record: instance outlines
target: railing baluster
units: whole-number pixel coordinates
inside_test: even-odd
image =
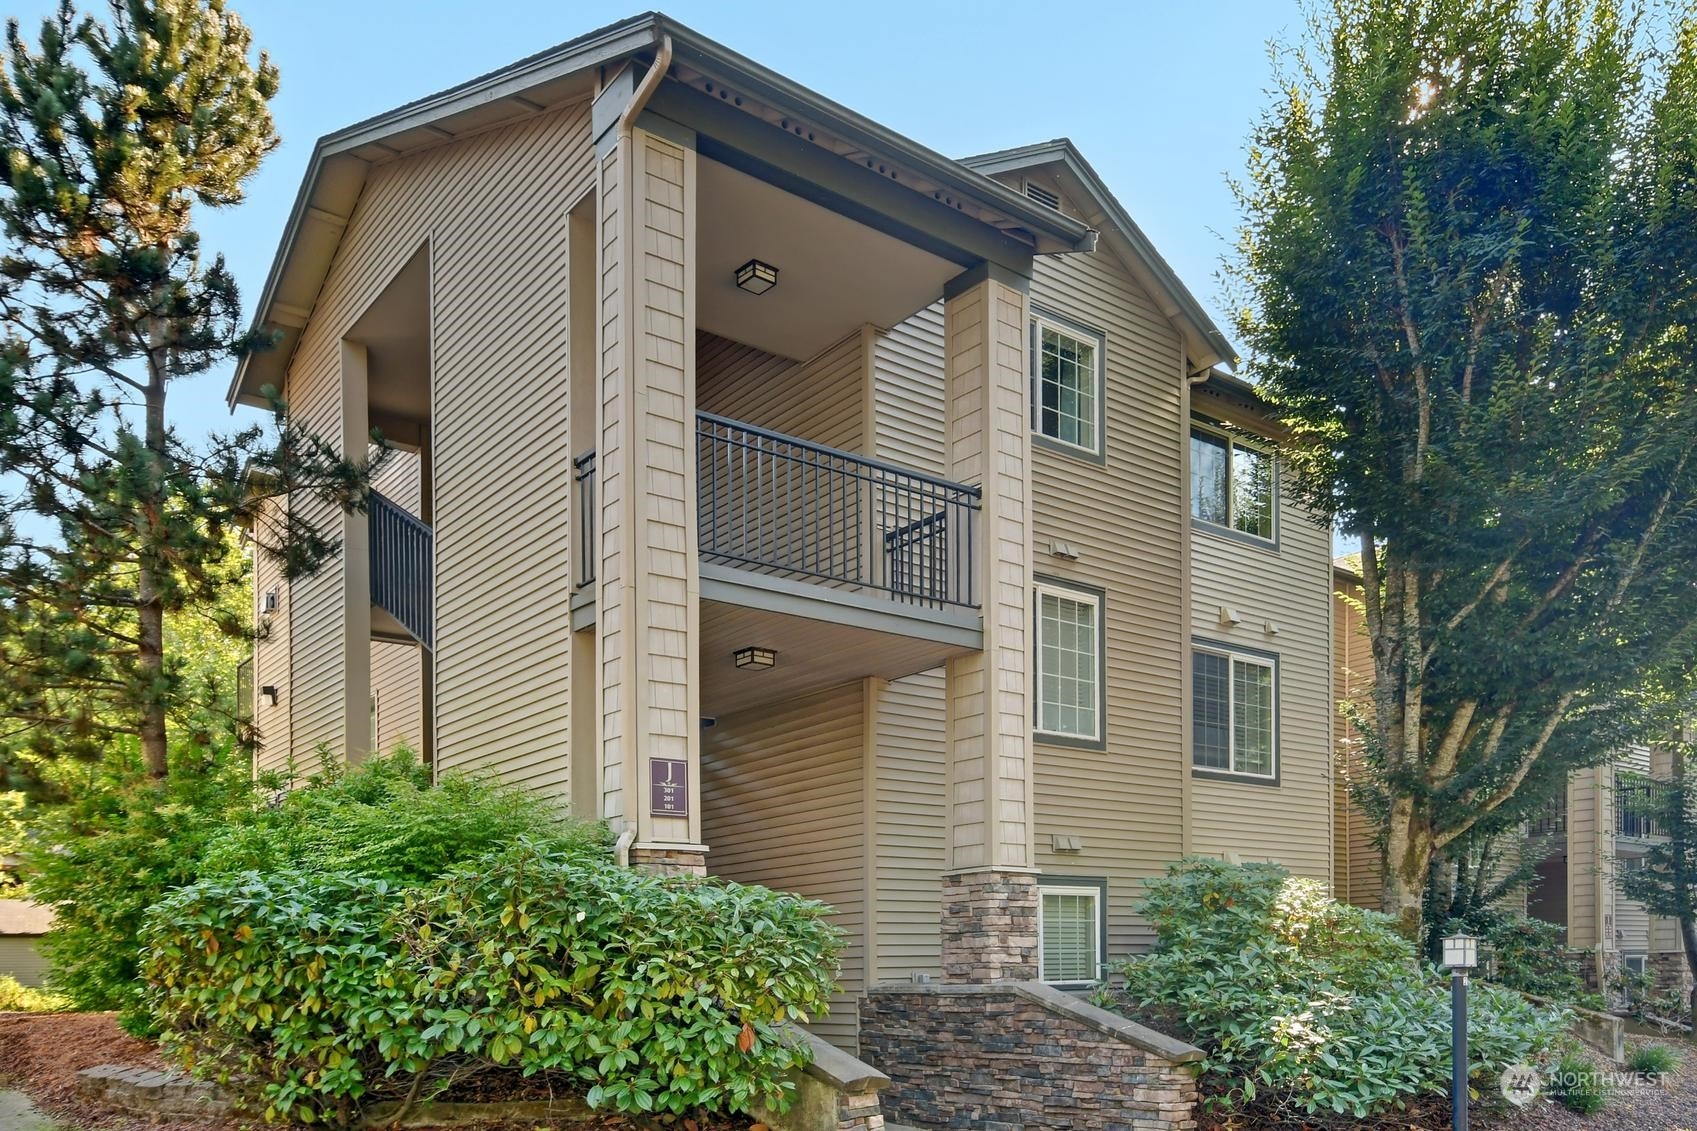
[[[894,599],[933,608],[978,606],[972,567],[980,493],[974,488],[702,412],[697,427],[701,553],[706,557],[753,568],[883,591]],[[593,452],[587,467],[586,494],[593,492]]]
[[[387,611],[427,648],[433,647],[433,534],[430,527],[385,496],[373,491],[368,502],[368,524],[370,548],[370,584],[372,601]]]

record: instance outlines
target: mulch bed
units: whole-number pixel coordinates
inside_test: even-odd
[[[0,1014],[0,1086],[21,1089],[47,1115],[78,1131],[245,1131],[259,1122],[253,1119],[222,1121],[155,1121],[103,1108],[76,1095],[75,1082],[78,1071],[103,1064],[160,1069],[171,1069],[151,1043],[124,1035],[111,1014]],[[714,1118],[699,1114],[689,1118],[662,1116],[644,1122],[617,1115],[560,1123],[559,1128],[577,1131],[758,1131],[760,1126],[745,1118]],[[446,1099],[481,1102],[550,1098],[550,1089],[544,1080],[486,1074],[457,1088]],[[534,1119],[513,1125],[513,1131],[531,1131],[539,1125]],[[483,1131],[502,1131],[486,1124]]]

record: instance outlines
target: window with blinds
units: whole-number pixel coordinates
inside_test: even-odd
[[[1040,979],[1048,983],[1070,985],[1094,983],[1100,979],[1102,922],[1102,891],[1096,886],[1044,886],[1040,888],[1039,936],[1040,940]]]
[[[1196,769],[1268,779],[1276,778],[1276,664],[1270,659],[1197,647],[1193,651],[1192,694],[1192,731],[1193,765]]]

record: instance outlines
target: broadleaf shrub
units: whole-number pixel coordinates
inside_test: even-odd
[[[304,781],[271,778],[254,786],[246,752],[233,746],[206,748],[183,744],[173,750],[173,775],[164,783],[149,779],[134,756],[81,770],[78,780],[66,783],[70,803],[43,810],[27,860],[31,897],[55,907],[55,926],[44,941],[53,986],[81,1010],[118,1010],[123,1027],[139,1035],[151,1035],[153,1024],[142,1002],[137,966],[144,913],[168,892],[198,880],[242,872],[299,869],[346,871],[405,885],[435,879],[454,866],[525,838],[544,838],[603,852],[608,841],[603,826],[569,821],[546,800],[478,779],[449,774],[432,787],[429,772],[405,749],[348,769],[327,756],[319,773]]]
[[[69,1002],[61,996],[53,993],[24,986],[11,976],[0,975],[0,1012],[24,1012],[37,1013],[62,1011],[69,1008]]]
[[[1488,980],[1508,988],[1567,1003],[1583,1004],[1588,992],[1579,963],[1567,949],[1560,926],[1514,911],[1487,908],[1464,919],[1447,920],[1440,933],[1445,936],[1465,932],[1480,936],[1494,959]]]
[[[459,1074],[495,1066],[556,1076],[599,1106],[625,1112],[740,1111],[788,1102],[784,1074],[806,1055],[776,1026],[822,1014],[832,991],[840,938],[818,902],[715,880],[656,876],[615,865],[597,850],[526,841],[454,870],[437,881],[402,890],[372,877],[294,872],[206,880],[172,894],[151,912],[144,972],[166,1043],[190,1065],[212,1061],[257,1086],[268,1117],[347,1125],[374,1101],[431,1093]]]
[[[1161,1012],[1206,1052],[1204,1088],[1217,1106],[1369,1118],[1423,1095],[1444,1095],[1450,1079],[1450,1025],[1447,983],[1417,959],[1413,945],[1396,931],[1392,918],[1333,901],[1317,881],[1293,878],[1280,866],[1190,858],[1152,882],[1142,909],[1156,930],[1154,951],[1122,964],[1123,985],[1106,1002]],[[1541,1061],[1557,1044],[1565,1027],[1563,1010],[1538,1010],[1517,993],[1479,984],[1472,995],[1469,1034],[1475,1075],[1491,1081],[1509,1064]]]

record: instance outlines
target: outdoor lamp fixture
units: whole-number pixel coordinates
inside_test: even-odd
[[[777,285],[778,269],[757,259],[750,259],[736,270],[735,279],[738,287],[752,294],[758,295],[766,293]]]
[[[764,670],[772,668],[775,664],[776,653],[774,649],[759,647],[746,647],[734,651],[735,666],[740,669]]]
[[[1450,969],[1452,981],[1452,1131],[1468,1131],[1467,989],[1469,972],[1477,966],[1479,939],[1466,933],[1442,938],[1442,964]]]
[[[278,687],[274,685],[267,685],[260,687],[261,694],[270,699],[270,705],[274,707],[278,705],[280,693]]]

